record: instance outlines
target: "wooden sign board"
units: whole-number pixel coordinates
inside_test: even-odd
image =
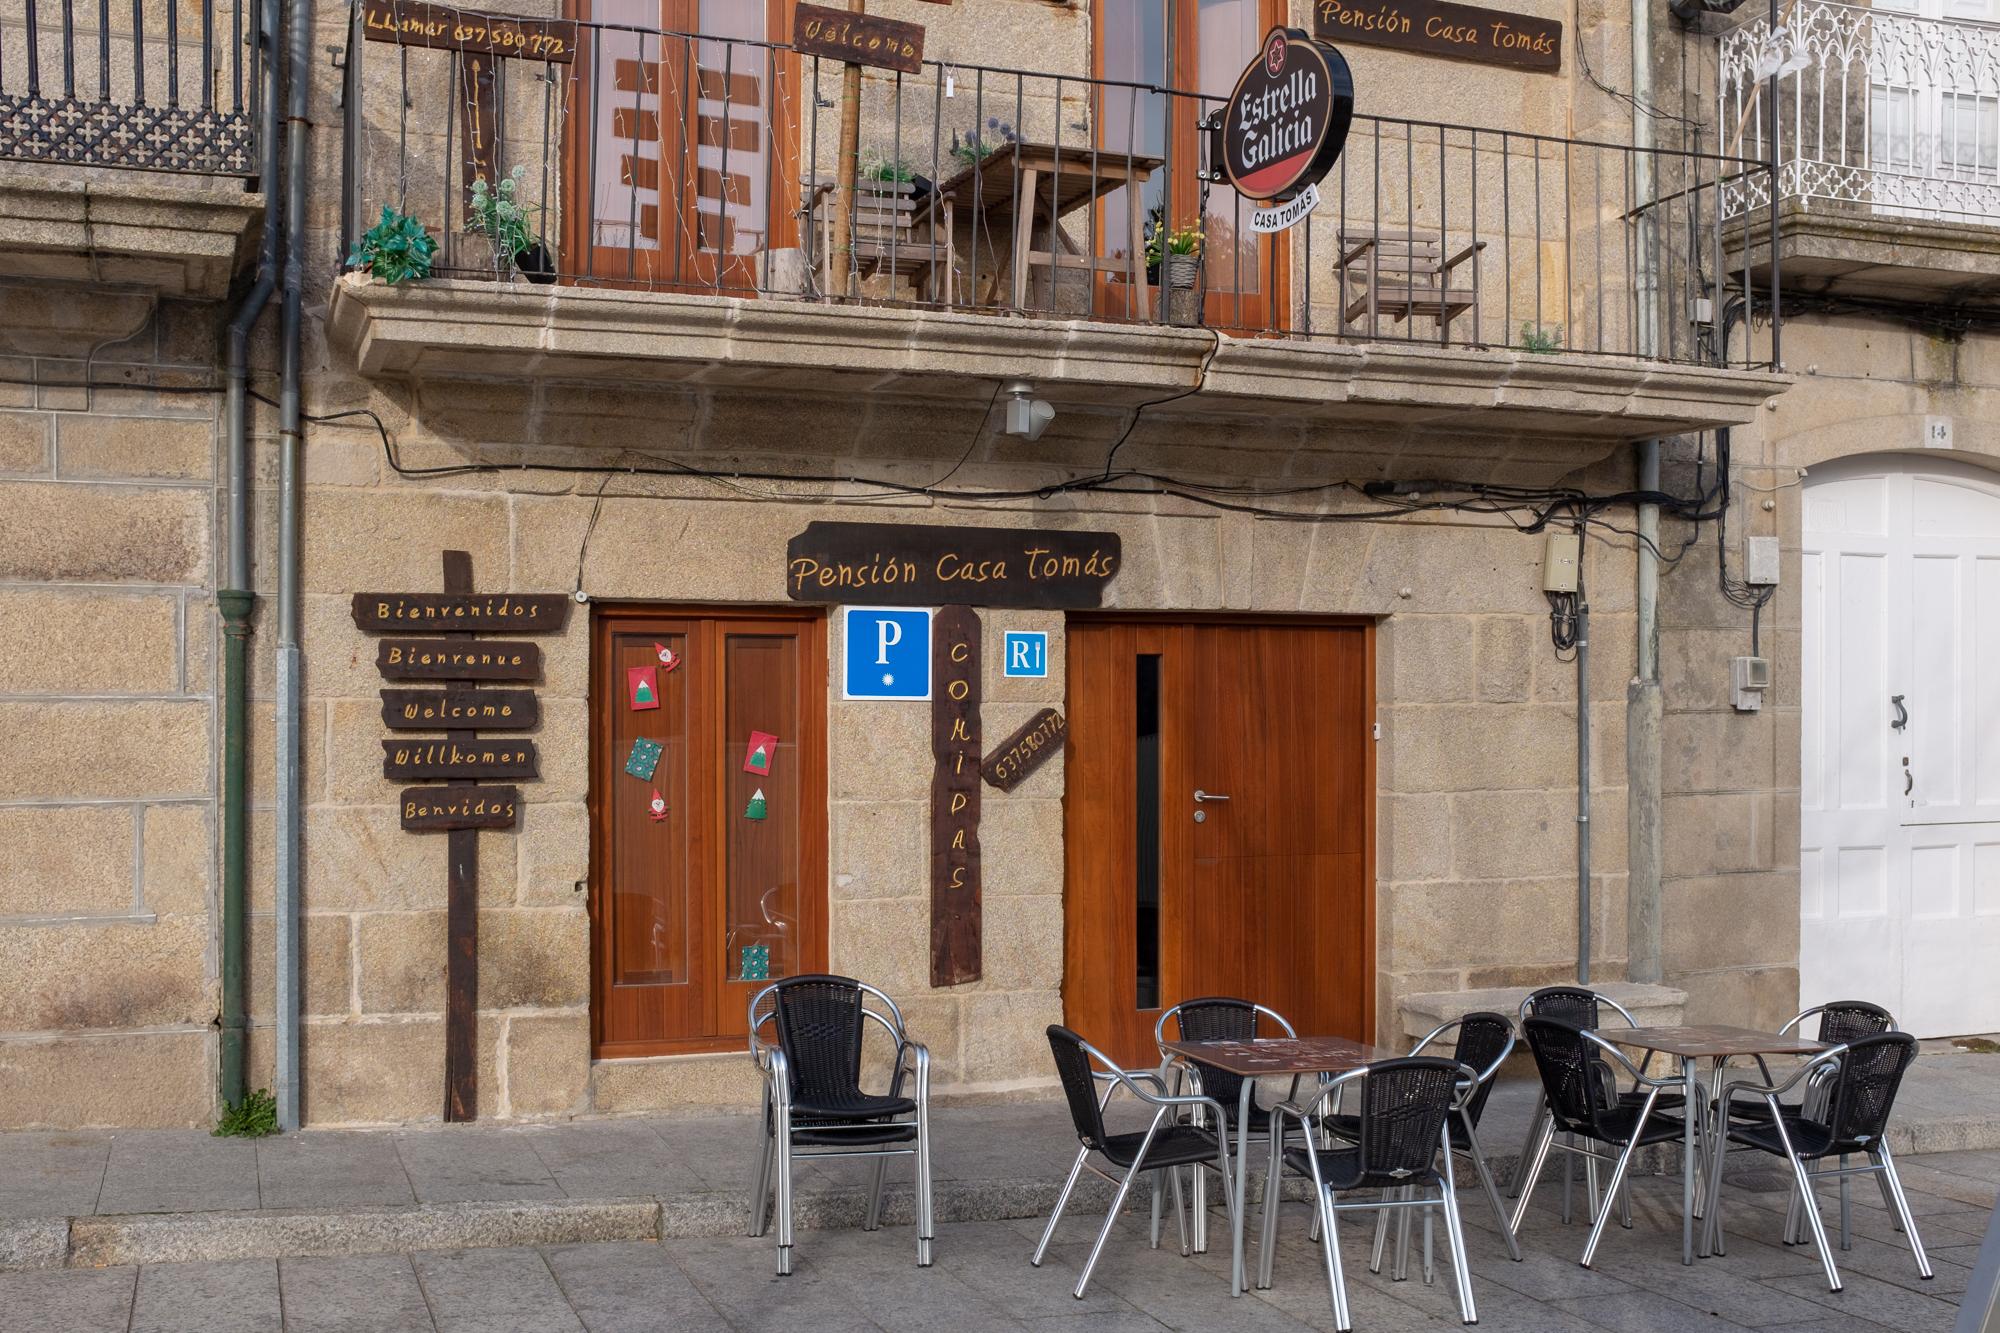
[[[538,646],[530,642],[496,641],[453,641],[422,639],[389,638],[379,641],[377,666],[383,678],[395,680],[475,680],[534,681],[541,676],[541,654]]]
[[[792,44],[800,53],[913,74],[921,70],[925,29],[918,24],[800,2],[795,9]]]
[[[538,756],[534,742],[519,738],[466,740],[411,738],[384,738],[384,778],[400,781],[435,779],[538,778]]]
[[[943,987],[979,980],[982,972],[982,910],[978,827],[980,815],[980,746],[981,628],[978,614],[966,606],[945,606],[933,618],[932,649],[934,774],[931,793],[932,821],[931,985]]]
[[[791,600],[818,603],[917,606],[962,605],[1047,609],[1086,609],[1101,606],[1103,589],[1117,573],[1122,556],[1119,534],[1106,532],[815,521],[789,542],[787,588]]]
[[[578,29],[573,21],[529,18],[480,12],[419,0],[363,0],[362,14],[363,32],[366,39],[406,45],[561,63],[574,63]]]
[[[560,594],[482,594],[469,596],[427,593],[355,593],[351,604],[354,624],[362,630],[413,633],[470,632],[504,632],[522,634],[557,633],[565,629],[573,599]]]
[[[1322,39],[1378,46],[1543,72],[1558,72],[1561,67],[1563,42],[1561,21],[1438,0],[1381,0],[1363,5],[1356,0],[1316,0],[1314,7],[1314,35]]]
[[[1043,708],[1020,728],[1000,743],[981,765],[981,776],[986,782],[1002,791],[1010,791],[1062,748],[1067,734],[1067,720],[1053,708]]]
[[[405,788],[400,796],[401,827],[406,831],[427,833],[487,829],[506,829],[514,827],[520,802],[519,789],[512,786],[495,787],[462,785]]]
[[[392,730],[405,731],[443,730],[523,730],[535,727],[539,721],[539,699],[533,690],[500,689],[480,690],[461,689],[427,690],[386,688],[381,691],[383,724]]]

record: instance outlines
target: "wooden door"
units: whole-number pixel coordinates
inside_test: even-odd
[[[1078,621],[1068,629],[1069,727],[1067,755],[1065,1008],[1071,1025],[1122,1059],[1150,1061],[1152,1028],[1161,1010],[1182,999],[1221,993],[1253,999],[1285,1013],[1304,1034],[1373,1036],[1372,743],[1372,630],[1348,623]]]
[[[572,93],[565,145],[564,273],[591,284],[748,293],[768,286],[770,251],[796,245],[796,164],[799,146],[797,57],[776,45],[789,37],[791,0],[573,0],[571,12],[595,23],[580,30]]]
[[[1166,164],[1136,191],[1129,187],[1108,195],[1101,204],[1095,231],[1100,249],[1111,258],[1126,258],[1131,209],[1140,209],[1144,228],[1199,229],[1204,233],[1204,320],[1212,327],[1248,332],[1280,328],[1287,322],[1286,277],[1289,247],[1285,235],[1261,235],[1248,230],[1252,205],[1226,184],[1210,188],[1203,208],[1201,134],[1195,127],[1206,111],[1220,106],[1260,49],[1263,35],[1286,20],[1284,0],[1104,0],[1095,7],[1095,73],[1109,82],[1094,87],[1100,152],[1164,158]],[[1108,317],[1125,318],[1133,314],[1128,278],[1120,271],[1098,277],[1097,308]],[[1163,318],[1164,291],[1155,286],[1149,309]],[[1170,93],[1137,92],[1134,84],[1174,90]]]
[[[771,979],[825,967],[824,622],[811,613],[679,614],[644,608],[597,608],[593,626],[591,819],[592,827],[593,1030],[597,1055],[612,1057],[730,1048],[743,1039],[749,996],[764,983],[749,948],[762,947]],[[651,666],[657,681],[657,708],[634,708],[629,671]],[[753,730],[777,736],[767,774],[744,768]],[[643,779],[626,771],[636,739],[661,745],[653,776]],[[680,659],[672,671],[661,664],[660,646]],[[762,818],[749,818],[752,797],[762,793]],[[655,792],[665,801],[664,812],[651,807]]]

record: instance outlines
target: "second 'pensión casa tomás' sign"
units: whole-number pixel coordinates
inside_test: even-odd
[[[1322,39],[1347,41],[1543,72],[1558,72],[1561,67],[1563,24],[1558,20],[1461,4],[1446,0],[1316,0],[1314,7],[1315,33]]]
[[[1244,70],[1223,109],[1207,121],[1212,131],[1211,161],[1220,164],[1222,175],[1247,199],[1282,202],[1293,198],[1324,177],[1338,158],[1347,136],[1353,113],[1354,92],[1351,74],[1342,54],[1298,29],[1273,28],[1264,40],[1259,57]]]
[[[788,544],[787,593],[793,601],[918,606],[969,605],[1043,609],[1081,609],[1101,606],[1103,589],[1117,573],[1121,562],[1120,537],[1114,532],[831,522],[812,522]]]

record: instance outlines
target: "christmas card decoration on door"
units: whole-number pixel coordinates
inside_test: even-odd
[[[771,771],[771,764],[778,738],[772,734],[754,730],[750,734],[743,766],[744,771],[768,777]]]
[[[668,817],[669,811],[668,805],[662,794],[655,788],[652,792],[648,805],[649,816],[655,822],[663,821]]]
[[[761,821],[765,819],[767,814],[767,804],[765,795],[760,787],[753,792],[744,813],[744,818],[750,820]]]
[[[739,980],[761,981],[769,979],[769,946],[764,944],[742,946],[739,970]]]
[[[652,645],[657,655],[660,670],[670,673],[680,665],[683,660],[682,656],[663,643],[656,642]]]
[[[628,687],[630,694],[630,706],[634,711],[659,708],[659,698],[656,666],[647,665],[628,668]]]
[[[634,739],[625,769],[626,773],[642,781],[648,782],[652,780],[662,752],[662,743],[648,738]]]

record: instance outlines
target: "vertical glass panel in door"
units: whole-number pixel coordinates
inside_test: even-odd
[[[1137,654],[1135,661],[1135,796],[1136,1008],[1149,1009],[1160,1006],[1161,966],[1160,932],[1161,872],[1161,655]]]
[[[1241,297],[1262,290],[1261,270],[1266,247],[1247,225],[1250,205],[1226,185],[1210,190],[1203,222],[1205,283],[1209,294],[1229,294],[1219,315],[1227,323],[1241,327],[1247,320]],[[1204,108],[1221,105],[1259,49],[1261,40],[1259,0],[1197,0],[1197,35],[1196,87],[1214,101],[1201,103]]]
[[[1110,158],[1167,156],[1169,97],[1128,85],[1166,86],[1169,76],[1169,14],[1165,0],[1102,0],[1102,14],[1097,32],[1103,78],[1108,82],[1100,90],[1098,152]],[[1156,170],[1136,192],[1129,186],[1107,195],[1101,211],[1098,231],[1100,252],[1108,258],[1129,261],[1130,215],[1136,206],[1150,235],[1166,214],[1165,194],[1172,172]],[[1123,271],[1110,274],[1110,283],[1121,290],[1127,280]]]
[[[689,650],[686,634],[618,634],[613,641],[612,688],[622,693],[611,715],[611,753],[620,767],[612,787],[609,883],[612,979],[618,985],[685,985],[689,980],[690,943],[694,930],[690,896],[702,890],[690,883],[691,787],[687,678],[684,672],[666,672],[653,645],[659,641],[684,658]],[[653,666],[658,682],[658,708],[631,708],[628,669]],[[637,740],[655,742],[661,747],[651,777],[641,779],[623,771]],[[666,805],[664,813],[651,808],[655,791]]]
[[[757,981],[793,975],[799,970],[801,887],[801,767],[798,756],[799,639],[793,634],[724,633],[722,645],[725,695],[721,764],[726,857],[724,975],[731,981]],[[761,766],[752,760],[753,732],[777,737],[767,744]]]

